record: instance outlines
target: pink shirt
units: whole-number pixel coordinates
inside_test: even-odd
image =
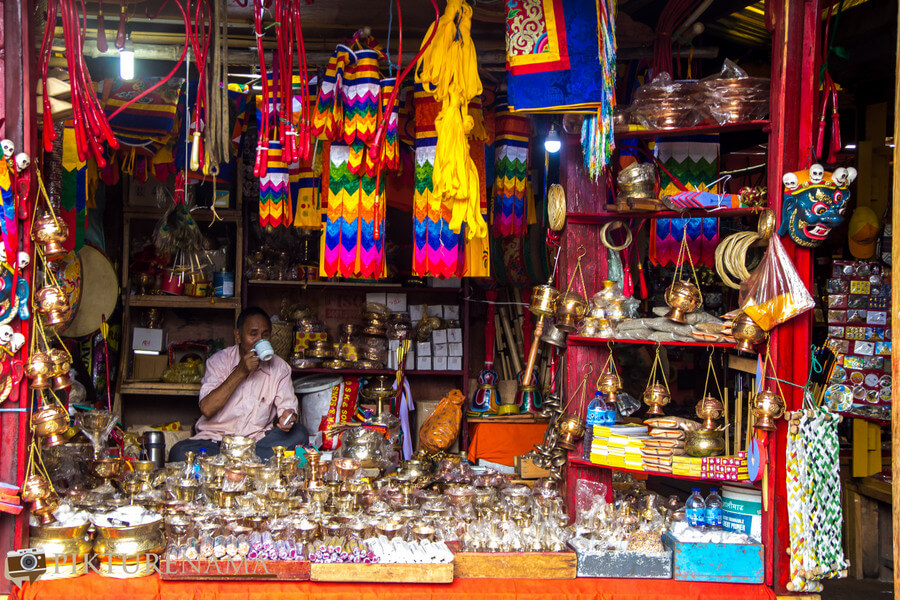
[[[239,384],[222,409],[210,418],[203,416],[197,421],[195,439],[205,439],[221,441],[224,435],[238,435],[250,437],[257,441],[263,437],[268,430],[272,429],[274,419],[284,411],[290,409],[298,412],[298,402],[293,389],[289,364],[275,355],[270,361],[260,362],[259,368]],[[200,399],[205,397],[225,381],[240,361],[239,346],[235,345],[216,353],[207,360],[205,373],[201,382]]]

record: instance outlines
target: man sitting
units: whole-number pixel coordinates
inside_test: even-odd
[[[219,454],[222,438],[227,435],[246,436],[256,440],[256,453],[263,460],[273,456],[273,446],[284,446],[289,450],[308,442],[308,433],[297,417],[298,402],[291,382],[291,369],[285,361],[274,355],[267,361],[261,361],[253,347],[259,340],[268,339],[271,334],[271,321],[266,312],[257,307],[248,307],[242,311],[237,320],[235,332],[236,344],[213,355],[206,361],[206,369],[201,385],[199,404],[202,416],[195,425],[196,435],[176,443],[170,450],[169,461],[183,461],[188,450],[199,454],[204,448],[209,456]]]

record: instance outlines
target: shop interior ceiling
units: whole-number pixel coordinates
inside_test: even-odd
[[[844,12],[838,39],[849,51],[854,64],[852,69],[836,64],[835,80],[849,82],[885,79],[884,74],[893,72],[893,44],[896,21],[896,0],[844,0]],[[694,58],[713,59],[717,64],[726,57],[767,62],[770,48],[770,38],[765,26],[765,0],[705,0],[698,18],[706,30],[695,42]],[[346,41],[357,29],[368,27],[376,39],[384,44],[388,35],[389,7],[395,0],[315,0],[301,10],[309,69],[324,66],[336,44]],[[174,2],[167,2],[155,18],[149,19],[146,13],[159,11],[160,0],[126,0],[128,24],[137,59],[149,62],[140,74],[155,75],[169,71],[165,63],[174,61],[180,56],[184,41],[183,21]],[[505,0],[475,0],[472,31],[481,70],[487,80],[500,85],[505,69]],[[619,0],[617,26],[620,59],[651,58],[656,22],[667,0]],[[231,73],[252,75],[258,62],[253,31],[252,1],[245,8],[231,0],[228,10]],[[434,16],[431,2],[401,0],[404,45],[403,64],[412,59]],[[101,3],[88,1],[85,8],[88,16],[85,53],[95,78],[112,75],[118,51],[113,46],[104,54],[96,49],[96,19]],[[107,35],[115,35],[120,1],[106,0],[103,4],[105,10]],[[64,66],[62,30],[58,22],[54,46],[59,52],[52,66]],[[394,13],[390,49],[397,52],[397,17]],[[265,44],[270,50],[275,44],[273,35]],[[881,43],[888,44],[882,52]]]

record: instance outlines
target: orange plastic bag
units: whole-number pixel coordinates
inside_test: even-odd
[[[767,331],[813,308],[815,303],[787,254],[778,236],[774,236],[770,239],[768,248],[761,264],[741,286],[740,303],[743,311],[761,328]]]
[[[465,401],[465,397],[460,390],[454,389],[440,401],[432,413],[421,426],[419,434],[419,449],[431,453],[447,450],[453,443],[459,434],[462,416],[462,406]]]

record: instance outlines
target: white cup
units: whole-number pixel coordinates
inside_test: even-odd
[[[267,361],[271,360],[275,353],[270,341],[265,339],[260,339],[255,343],[253,348],[258,358],[262,361]]]

